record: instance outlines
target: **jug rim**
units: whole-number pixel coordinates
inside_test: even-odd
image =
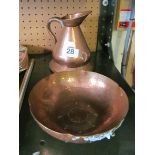
[[[61,19],[67,21],[77,19],[82,17],[86,17],[93,11],[90,10],[88,11],[79,12],[68,14],[62,17]]]
[[[64,26],[71,27],[75,27],[80,25],[83,21],[92,11],[86,11],[82,12],[77,12],[72,14],[68,14],[61,18],[62,21]]]

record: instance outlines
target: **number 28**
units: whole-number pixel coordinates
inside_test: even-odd
[[[67,53],[70,54],[74,54],[74,48],[70,47],[68,48],[67,49]]]

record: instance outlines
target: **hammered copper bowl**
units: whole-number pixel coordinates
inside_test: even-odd
[[[128,111],[128,99],[125,93],[121,87],[119,87],[117,83],[107,77],[94,72],[84,71],[71,71],[69,72],[65,72],[55,73],[43,79],[36,84],[33,88],[30,94],[29,99],[30,110],[32,115],[34,119],[42,129],[50,135],[58,139],[66,142],[79,143],[83,143],[95,141],[103,139],[105,134],[112,129],[119,125],[119,124],[125,117]]]

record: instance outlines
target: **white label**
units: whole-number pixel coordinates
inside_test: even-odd
[[[35,152],[31,155],[40,155],[40,152]]]
[[[65,46],[66,44],[64,51],[64,56],[71,57],[75,58],[79,56],[79,49],[76,49],[75,46],[74,42],[65,42]]]
[[[130,17],[131,11],[120,11],[120,15],[119,20],[120,22],[124,22],[129,21]]]

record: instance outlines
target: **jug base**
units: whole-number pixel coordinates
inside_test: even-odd
[[[52,72],[56,72],[69,71],[78,70],[93,71],[93,64],[90,62],[88,62],[88,63],[84,65],[79,67],[71,68],[65,65],[59,64],[53,60],[51,60],[49,64],[49,67]]]

